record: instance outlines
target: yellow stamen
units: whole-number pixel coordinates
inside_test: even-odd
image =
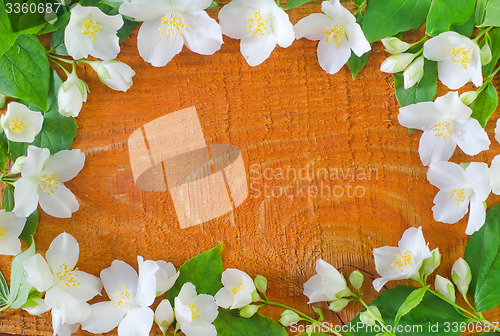
[[[59,271],[55,273],[56,279],[56,283],[61,283],[68,287],[69,288],[74,287],[81,284],[79,282],[74,279],[78,277],[78,274],[75,274],[75,269],[69,269],[67,265],[64,262],[63,264],[59,266]]]
[[[6,233],[6,231],[2,228],[0,228],[0,237],[4,236]]]
[[[119,285],[120,289],[115,292],[116,293],[110,295],[111,302],[113,306],[113,307],[126,308],[127,308],[132,305],[131,299],[131,295],[127,287],[121,284]]]
[[[9,122],[9,127],[12,132],[17,133],[21,133],[26,127],[27,126],[22,117],[16,117]]]
[[[467,65],[470,63],[472,56],[472,49],[468,47],[459,47],[458,49],[454,48],[451,49],[451,53],[452,57],[451,62],[453,63],[457,63],[461,64],[464,69],[467,69]]]
[[[244,282],[238,281],[237,280],[237,285],[238,283],[239,287],[232,287],[232,292],[235,297],[239,292],[241,290],[245,289],[245,287],[243,283]]]
[[[175,40],[179,40],[184,35],[182,30],[188,27],[186,20],[181,16],[178,13],[172,12],[160,18],[162,19],[161,24],[159,28],[161,38],[164,34],[168,35],[173,36]]]
[[[264,36],[266,32],[270,25],[269,20],[263,18],[260,11],[255,11],[257,12],[251,12],[251,16],[247,16],[248,26],[248,32],[250,36],[254,34],[261,35],[259,36]]]
[[[432,130],[432,131],[436,132],[433,134],[437,137],[441,137],[443,140],[447,141],[451,139],[451,135],[455,132],[449,121],[444,121],[436,124],[434,126]]]
[[[400,272],[404,272],[404,267],[410,265],[412,261],[412,256],[410,251],[406,250],[405,250],[403,254],[396,254],[396,259],[391,265],[391,267],[396,267]]]
[[[466,200],[467,196],[464,188],[460,188],[462,189],[453,189],[449,195],[450,200],[451,199],[453,198],[455,201],[455,205],[460,205],[460,203],[462,203]]]
[[[102,28],[102,25],[97,25],[97,24],[93,19],[89,18],[87,18],[83,23],[82,35],[87,35],[87,37],[93,41],[96,40],[97,33],[100,32],[100,28]]]
[[[196,304],[192,303],[189,303],[188,306],[191,309],[192,313],[192,320],[193,320],[201,316],[201,308],[197,310],[196,309]]]
[[[335,43],[337,47],[339,47],[341,40],[342,42],[345,38],[345,34],[343,26],[335,25],[332,28],[332,25],[329,25],[328,28],[324,28],[323,32],[326,36],[326,37],[325,41],[331,43],[329,44]]]
[[[47,174],[43,174],[40,178],[38,182],[38,186],[44,191],[49,195],[55,192],[55,189],[58,189],[58,185],[63,185],[60,181],[61,179],[57,177],[55,172],[48,175]]]

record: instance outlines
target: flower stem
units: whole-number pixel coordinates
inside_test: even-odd
[[[356,300],[360,302],[371,314],[375,319],[383,328],[384,330],[388,330],[387,325],[383,320],[378,318],[374,313],[373,311],[366,303],[362,298],[360,294],[359,296],[355,296]],[[390,334],[393,335],[395,334],[391,331]]]
[[[57,59],[55,59],[49,55],[50,60],[51,59],[53,63],[57,65],[64,71],[67,76],[71,75],[70,74],[60,63],[55,60]]]
[[[338,336],[344,336],[338,332],[334,329],[326,325],[322,325],[321,322],[318,321],[294,308],[278,303],[267,300],[262,300],[261,298],[260,302],[264,303],[264,305],[269,305],[279,307],[281,308],[290,310],[294,312],[300,316],[306,321],[312,323],[321,325],[327,329],[331,332]]]
[[[365,5],[366,1],[367,0],[364,0],[358,7],[358,8],[353,14],[353,16],[357,16],[360,12],[361,14],[361,12]]]
[[[467,318],[471,318],[476,319],[479,317],[474,313],[469,312],[468,310],[458,305],[454,302],[436,292],[430,289],[427,290],[427,291],[446,302],[451,305],[462,315]],[[470,316],[468,316],[464,314],[468,314]]]
[[[68,60],[54,55],[49,53],[48,56],[50,58],[58,60],[69,64],[72,64],[78,61],[73,60]]]
[[[475,38],[473,41],[475,41],[477,43],[480,38],[485,34],[489,32],[489,31],[493,28],[495,27],[488,27],[487,29],[480,31],[480,32]]]

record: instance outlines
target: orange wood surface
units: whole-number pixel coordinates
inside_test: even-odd
[[[314,272],[315,261],[321,257],[348,275],[355,267],[364,270],[368,282],[376,276],[371,249],[386,245],[395,246],[406,228],[420,225],[431,249],[438,247],[443,255],[443,262],[437,273],[449,277],[452,262],[463,255],[468,237],[464,234],[467,218],[454,225],[434,222],[430,208],[437,190],[426,181],[426,168],[421,163],[417,151],[421,131],[411,134],[397,122],[398,106],[394,93],[392,76],[378,71],[386,55],[380,43],[375,43],[369,63],[354,82],[346,66],[337,75],[329,75],[319,67],[316,54],[317,41],[297,40],[287,49],[277,48],[266,62],[255,68],[248,66],[239,51],[239,41],[225,37],[221,50],[212,56],[202,56],[185,49],[164,68],[155,68],[144,62],[137,52],[137,30],[122,45],[118,59],[127,63],[137,72],[132,88],[126,93],[113,91],[102,84],[89,66],[78,65],[78,75],[89,84],[91,92],[77,120],[79,126],[74,146],[86,153],[86,166],[75,179],[67,183],[80,202],[80,210],[70,219],[57,219],[42,213],[36,237],[37,251],[44,254],[53,239],[64,230],[75,236],[80,244],[80,269],[96,275],[116,258],[136,266],[137,254],[149,259],[171,261],[178,267],[188,259],[222,242],[223,266],[242,269],[252,276],[260,273],[269,279],[269,299],[286,302],[305,312],[312,313],[301,286]],[[127,139],[134,130],[155,118],[191,106],[196,106],[207,143],[231,144],[240,148],[247,169],[250,192],[248,199],[233,212],[197,226],[180,230],[169,192],[148,192],[139,190],[134,184],[128,156]],[[29,335],[51,335],[50,314],[35,318],[23,311],[8,310],[0,316],[0,331]],[[500,150],[500,145],[493,140],[494,121],[486,127],[492,141],[491,150],[469,158],[458,149],[451,161],[458,162],[481,161],[489,163]],[[314,3],[289,13],[293,24],[309,13],[319,12],[320,4]],[[359,307],[355,305],[338,315],[327,313],[327,319],[334,323],[347,322]],[[328,194],[328,188],[339,186],[347,193],[349,186],[358,190],[358,197],[343,196]],[[302,170],[302,176],[279,175],[280,170]],[[376,294],[369,283],[363,290],[369,300]],[[1,256],[1,271],[7,270],[11,258]],[[278,191],[288,187],[291,197],[279,196]],[[500,203],[500,197],[490,197],[488,206]],[[282,311],[270,309],[265,312],[276,318]],[[323,191],[323,195],[313,197],[314,186]],[[324,177],[325,168],[340,174]],[[444,95],[448,90],[440,85],[438,95]],[[154,325],[151,335],[160,335],[159,329]],[[488,315],[498,320],[498,310]],[[311,190],[310,198],[299,190]],[[208,12],[216,18],[218,9]]]

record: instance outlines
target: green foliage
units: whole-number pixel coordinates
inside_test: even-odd
[[[474,13],[475,4],[475,0],[443,0],[439,1],[433,1],[426,19],[426,32],[431,36],[436,36],[446,31],[449,31],[451,25],[463,25],[469,20]],[[449,9],[453,8],[453,10]]]
[[[9,290],[8,285],[2,273],[0,271],[0,307],[6,305],[8,301],[9,295]]]
[[[65,27],[62,27],[52,33],[52,37],[51,48],[52,49],[54,53],[64,56],[68,56],[68,53],[65,46],[64,41]]]
[[[500,58],[500,29],[495,29],[487,33],[486,37],[489,41],[492,54],[492,60],[487,64],[483,66],[482,70],[483,74],[487,76],[491,74],[494,70],[497,63]]]
[[[39,219],[39,215],[38,210],[35,210],[27,219],[23,230],[19,237],[21,239],[26,242],[26,243],[29,247],[34,240],[33,238],[37,228]]]
[[[459,335],[460,331],[449,330],[446,332],[447,322],[451,326],[454,322],[459,323],[467,321],[464,317],[455,310],[452,306],[428,292],[427,292],[418,306],[402,317],[398,325],[401,330],[395,330],[395,335],[416,335],[420,336],[443,335]],[[368,305],[374,305],[378,307],[386,322],[394,320],[401,306],[417,288],[405,286],[399,286],[396,288],[387,290],[381,294],[373,301]],[[378,331],[374,330],[369,327],[357,328],[360,322],[358,314],[349,324],[357,332],[346,332],[345,335],[376,335]],[[430,330],[429,326],[437,326],[437,330]],[[409,327],[412,332],[404,331],[405,326]]]
[[[214,322],[218,335],[223,336],[286,336],[288,335],[284,328],[274,321],[257,313],[250,318],[243,318],[239,316],[237,310],[219,309],[219,314],[217,318]]]
[[[119,42],[122,42],[128,38],[132,32],[139,24],[139,22],[137,22],[124,18],[124,23],[122,27],[118,30],[117,35],[119,38]]]
[[[107,5],[115,9],[119,9],[124,0],[102,0],[98,3],[102,4]]]
[[[477,22],[482,22],[477,26],[479,27],[496,26],[500,26],[500,1],[496,0],[488,0],[485,5],[483,13],[479,13],[479,17],[484,19]],[[481,6],[484,6],[484,1],[481,1]]]
[[[285,10],[293,9],[301,6],[311,1],[312,0],[288,0],[288,1],[285,7]]]
[[[462,35],[466,36],[470,38],[471,37],[475,27],[475,17],[473,12],[472,14],[467,22],[461,25],[453,25],[453,23],[450,27],[450,30],[454,31]]]
[[[14,32],[13,32],[7,12],[5,5],[4,0],[0,0],[0,55],[4,54],[6,50],[8,50],[14,44],[16,39],[19,34]]]
[[[420,27],[426,18],[432,0],[369,0],[364,15],[363,30],[368,41],[372,43],[386,37],[393,36],[399,33]]]
[[[471,235],[465,251],[465,259],[470,266],[472,274],[472,281],[470,285],[469,291],[473,297],[478,311],[484,311],[500,305],[500,288],[498,284],[500,283],[500,218],[500,204],[488,210],[485,223],[480,230]]]
[[[26,155],[28,146],[33,145],[39,147],[48,148],[52,155],[61,150],[70,150],[75,136],[77,126],[73,117],[67,117],[63,116],[58,112],[57,99],[57,92],[62,82],[58,75],[53,71],[51,71],[51,76],[50,93],[48,101],[48,109],[44,116],[44,121],[42,129],[31,144],[25,143],[13,142],[9,141],[9,151],[14,161],[20,156]],[[28,107],[33,110],[40,110],[30,103]]]
[[[397,73],[393,75],[394,79],[396,94],[397,99],[401,107],[420,102],[433,100],[437,91],[437,72],[436,63],[426,59],[424,65],[424,74],[420,82],[416,84],[412,87],[406,90],[404,87],[404,82],[403,73]]]
[[[10,156],[8,152],[8,141],[4,133],[3,132],[0,136],[0,173],[4,173],[5,171],[5,166]]]
[[[367,63],[368,60],[371,54],[371,50],[362,55],[358,57],[355,53],[351,51],[351,55],[348,61],[347,60],[347,65],[352,75],[353,80],[354,80]],[[361,24],[363,20],[363,16],[359,13],[356,17],[357,24]]]
[[[221,251],[222,243],[217,246],[192,258],[183,264],[179,269],[180,274],[175,284],[167,293],[166,297],[173,305],[174,299],[179,293],[184,283],[190,282],[195,286],[198,294],[202,293],[204,294],[215,295],[222,286],[221,279],[223,269],[221,257]]]
[[[61,6],[61,12],[63,12],[63,14],[59,16],[58,17],[56,21],[52,24],[48,24],[42,29],[38,32],[38,35],[54,32],[66,26],[69,20],[70,16],[70,11],[65,7]]]
[[[0,58],[0,90],[4,95],[22,99],[40,107],[44,112],[47,108],[47,102],[50,78],[49,65],[45,49],[35,36],[27,35],[23,35],[18,37],[14,45],[9,49]]]
[[[27,283],[24,269],[23,264],[25,260],[35,255],[35,245],[36,244],[32,243],[29,249],[17,255],[13,260],[11,266],[11,282],[10,293],[8,301],[7,306],[14,309],[20,308],[27,300],[32,287],[29,283]]]
[[[497,92],[494,86],[490,82],[482,92],[481,92],[470,106],[473,111],[471,117],[478,120],[482,127],[485,127],[489,119],[492,114],[496,109],[498,104],[498,97]]]
[[[402,317],[406,315],[413,309],[420,304],[425,294],[429,288],[431,286],[427,286],[415,290],[411,293],[410,293],[406,299],[400,307],[395,317],[393,325],[397,325]]]
[[[211,5],[206,9],[210,9],[215,8],[219,5],[218,4],[216,1],[212,1]]]
[[[2,208],[6,211],[12,211],[14,207],[14,188],[11,184],[6,184],[4,190],[3,189],[2,201],[2,205],[1,203]]]
[[[486,12],[485,11],[488,0],[477,0],[475,12],[475,21],[478,26],[479,26],[483,23],[485,16]]]

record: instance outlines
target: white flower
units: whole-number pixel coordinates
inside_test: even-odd
[[[497,195],[500,195],[500,155],[497,155],[492,161],[490,168],[490,185],[493,193]]]
[[[500,118],[496,120],[498,121],[497,122],[495,130],[495,137],[496,141],[500,143]]]
[[[78,323],[68,324],[64,322],[62,316],[63,318],[62,312],[56,309],[52,309],[52,323],[54,335],[65,336],[69,336],[74,333],[79,329],[80,323]]]
[[[435,288],[437,292],[444,296],[449,300],[453,302],[455,302],[455,288],[451,282],[451,281],[439,275],[436,275],[435,282]]]
[[[42,114],[31,110],[24,105],[16,102],[12,102],[8,104],[6,114],[0,117],[0,123],[8,140],[15,142],[24,142],[29,143],[33,142],[35,137],[41,130],[44,118]]]
[[[459,165],[449,162],[437,162],[430,165],[427,175],[429,182],[440,189],[434,199],[434,205],[432,209],[435,220],[441,222],[450,224],[455,223],[465,216],[470,207],[469,219],[465,233],[470,235],[481,228],[485,221],[486,211],[483,203],[491,192],[489,170],[486,163],[470,163],[467,168],[463,168]]]
[[[293,42],[295,38],[293,27],[286,12],[278,7],[274,0],[233,0],[222,8],[218,15],[223,34],[235,39],[240,39],[240,49],[242,54],[250,66],[257,66],[266,60],[275,48],[277,44],[284,48],[289,47]]]
[[[472,110],[461,102],[457,92],[450,92],[445,95],[437,98],[434,102],[422,102],[406,106],[399,109],[398,121],[405,127],[419,129],[424,131],[420,139],[419,152],[422,163],[426,166],[433,162],[442,161],[447,161],[453,154],[457,145],[468,155],[475,155],[484,150],[489,149],[490,141],[487,134],[476,119],[471,118]]]
[[[156,261],[159,268],[156,274],[156,296],[160,296],[172,288],[180,274],[181,273],[177,271],[172,263],[168,263],[162,260]]]
[[[385,48],[385,51],[392,54],[397,54],[402,53],[409,49],[412,45],[405,42],[395,37],[388,37],[381,40],[381,41]]]
[[[161,1],[139,0],[125,0],[119,9],[121,14],[131,17],[137,21],[144,21],[139,31],[138,38],[138,45],[139,53],[144,60],[157,67],[164,66],[176,55],[180,52],[185,44],[192,52],[204,55],[210,55],[219,50],[223,42],[220,25],[203,10],[211,5],[212,0],[179,0]]]
[[[471,105],[478,96],[478,91],[466,91],[468,92],[464,92],[459,96],[461,101],[466,105],[468,106]]]
[[[316,270],[317,274],[313,276],[303,285],[304,289],[303,294],[309,298],[308,304],[316,302],[327,301],[331,301],[337,299],[336,293],[337,294],[347,289],[347,284],[345,279],[341,273],[334,267],[321,259],[318,259],[316,263]]]
[[[458,258],[453,266],[451,273],[452,279],[460,293],[465,297],[466,297],[469,286],[472,280],[472,275],[470,267],[466,261],[462,258]]]
[[[424,48],[423,53],[425,58],[438,62],[438,76],[442,83],[452,90],[458,89],[471,80],[475,86],[480,87],[483,81],[482,74],[480,50],[477,44],[466,37],[452,31],[448,31],[428,40],[424,44]]]
[[[100,302],[92,305],[90,317],[82,323],[82,329],[94,333],[106,333],[118,326],[118,336],[148,336],[152,326],[154,317],[154,312],[150,307],[155,300],[156,282],[155,274],[159,268],[156,262],[150,260],[144,261],[142,257],[138,256],[139,274],[129,265],[122,261],[114,260],[111,266],[101,271],[101,278],[105,289],[111,301]]]
[[[158,306],[155,312],[154,316],[154,320],[160,328],[162,330],[163,334],[173,322],[174,320],[174,312],[169,300],[162,300]]]
[[[99,62],[101,61],[88,62],[97,73],[101,81],[106,85],[112,89],[125,92],[131,87],[132,83],[132,78],[135,74],[135,71],[131,67],[124,63],[114,60]]]
[[[17,216],[11,212],[6,212],[3,208],[0,212],[0,255],[18,255],[21,251],[21,243],[18,237],[22,232],[26,222],[26,218],[21,218]]]
[[[281,315],[281,317],[279,321],[283,326],[288,327],[292,324],[295,324],[301,320],[300,316],[296,313],[293,311],[286,309],[288,310],[283,311]]]
[[[425,57],[422,56],[418,57],[405,69],[403,73],[404,81],[404,85],[405,89],[408,89],[412,87],[419,82],[422,78],[424,74],[424,58]]]
[[[52,309],[48,306],[47,306],[44,299],[40,297],[34,297],[36,298],[31,298],[27,300],[27,301],[21,308],[26,311],[32,315],[40,315]]]
[[[82,109],[83,102],[87,102],[87,97],[88,87],[86,83],[77,77],[75,69],[74,68],[72,72],[68,77],[66,81],[60,86],[58,93],[58,110],[61,115],[68,117],[77,117]]]
[[[65,29],[64,42],[69,55],[76,59],[86,58],[90,55],[94,57],[106,60],[115,59],[120,50],[117,32],[123,25],[123,20],[121,15],[110,16],[105,14],[97,7],[85,7],[77,5],[72,8],[69,22]]]
[[[38,202],[45,212],[52,216],[62,218],[67,218],[71,217],[72,213],[78,210],[79,206],[78,202],[73,194],[63,183],[74,178],[83,167],[85,159],[85,155],[79,149],[71,150],[63,150],[51,156],[48,148],[40,148],[33,146],[29,146],[27,152],[27,156],[21,172],[21,178],[16,182],[14,194],[15,205],[13,212],[18,216],[23,217],[27,217],[36,209]]]
[[[424,260],[432,256],[422,233],[421,227],[417,228],[412,227],[406,230],[398,244],[398,247],[386,246],[372,250],[375,260],[376,271],[382,276],[373,281],[374,288],[378,291],[389,281],[407,279],[420,275],[418,272]]]
[[[304,37],[311,40],[319,40],[317,52],[320,65],[327,73],[334,74],[338,72],[351,56],[351,49],[358,57],[369,51],[371,47],[355,18],[351,13],[340,4],[339,0],[322,1],[322,10],[325,14],[318,13],[312,14],[300,20],[294,27],[295,34],[297,39]]]
[[[380,71],[388,73],[395,73],[403,71],[407,68],[417,55],[413,53],[401,53],[403,54],[392,55],[385,59],[383,63],[381,64]]]
[[[179,326],[183,333],[187,336],[214,336],[218,334],[213,323],[218,314],[218,307],[213,297],[206,294],[201,294],[197,295],[195,286],[191,283],[185,283],[180,290],[178,297],[175,298],[175,316]]]
[[[27,274],[27,282],[34,287],[40,292],[46,291],[45,298],[45,302],[47,306],[60,312],[60,322],[68,324],[72,324],[80,322],[86,319],[90,313],[90,307],[86,302],[101,292],[102,288],[101,281],[96,276],[74,269],[79,257],[79,248],[78,243],[74,237],[67,233],[62,233],[52,242],[46,254],[46,262],[40,254],[28,258],[24,263],[24,268]]]
[[[241,308],[253,302],[252,293],[257,290],[250,276],[241,270],[233,269],[226,269],[222,274],[222,281],[223,287],[219,290],[215,296],[215,300],[220,307],[234,309]]]
[[[26,156],[19,156],[15,161],[11,169],[9,174],[17,174],[21,173],[23,167],[25,162],[26,162]]]

